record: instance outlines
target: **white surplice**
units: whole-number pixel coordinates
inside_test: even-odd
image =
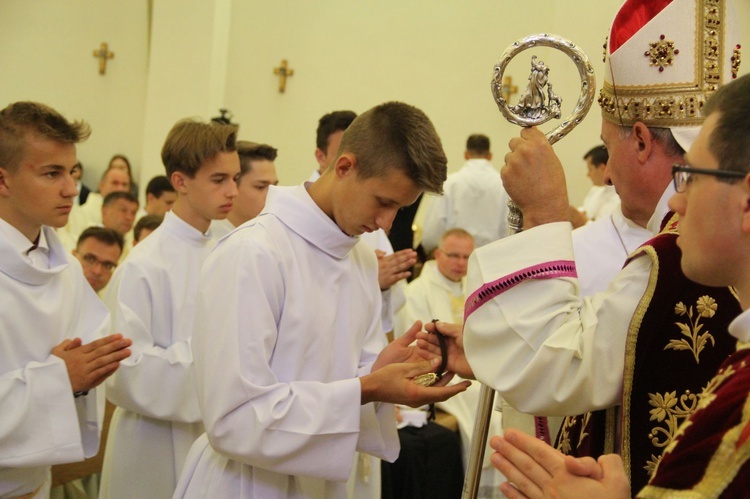
[[[419,276],[406,286],[406,304],[398,314],[398,336],[402,335],[417,319],[425,323],[435,319],[447,322],[462,322],[462,317],[455,317],[455,301],[457,297],[461,304],[465,295],[466,279],[459,282],[450,281],[439,270],[434,259],[426,262]],[[480,383],[474,383],[466,390],[435,406],[456,417],[460,433],[464,467],[468,465],[471,449],[471,442],[481,388]],[[485,451],[480,480],[480,486],[495,489],[506,479],[492,465],[489,458],[494,451],[490,448],[489,439]],[[491,416],[488,436],[502,434],[501,414],[494,410]],[[452,383],[460,382],[461,378],[455,377]],[[459,310],[463,312],[463,305]]]
[[[638,257],[620,271],[605,292],[582,298],[576,277],[525,279],[496,296],[469,315],[464,328],[464,346],[467,357],[477,379],[495,388],[510,405],[523,412],[543,416],[575,415],[616,405],[620,399],[626,335],[631,318],[647,286],[651,267],[651,258]],[[561,222],[542,225],[476,250],[469,261],[468,290],[475,290],[511,275],[553,262],[573,262],[574,258],[570,224]],[[674,191],[671,183],[662,196],[648,225],[652,234],[657,234],[661,222],[668,211],[667,203]]]
[[[455,282],[448,279],[440,272],[435,260],[428,260],[424,265],[419,276],[406,285],[405,292],[406,304],[397,312],[396,320],[395,337],[401,337],[406,331],[417,320],[427,323],[434,319],[452,323],[462,323],[463,306],[460,307],[460,311],[456,314],[458,308],[454,303],[454,299],[465,300],[466,280]]]
[[[381,313],[382,329],[385,334],[394,330],[394,317],[396,313],[405,303],[404,289],[406,284],[405,280],[401,280],[388,289],[381,291],[382,306]],[[360,237],[373,251],[376,250],[382,251],[386,256],[395,253],[387,235],[384,230],[380,229],[370,233],[364,233]],[[320,176],[319,170],[314,170],[307,182],[315,182]]]
[[[592,186],[586,195],[582,204],[582,209],[590,220],[600,220],[612,214],[620,205],[620,199],[616,192],[615,187],[610,185],[603,185],[601,186]]]
[[[212,220],[210,226],[210,232],[213,238],[217,241],[223,237],[228,234],[236,228],[227,218],[220,220]]]
[[[0,315],[0,456],[0,497],[12,497],[33,492],[48,479],[50,465],[78,461],[97,454],[105,401],[99,389],[90,390],[87,396],[74,398],[65,362],[60,358],[51,354],[52,349],[66,339],[80,338],[87,343],[105,336],[109,330],[109,314],[85,279],[79,263],[64,250],[54,230],[43,226],[38,248],[30,252],[31,242],[4,220],[0,219],[0,301],[3,311]],[[48,493],[48,481],[38,495]]]
[[[595,293],[605,291],[623,267],[628,255],[652,237],[653,233],[648,229],[641,227],[623,216],[621,209],[618,205],[614,212],[610,215],[572,231],[573,247],[580,289],[580,296],[593,296]]]
[[[403,307],[406,302],[404,291],[406,286],[406,280],[402,279],[394,284],[389,288],[385,290],[381,290],[381,299],[382,303],[381,314],[381,323],[383,332],[388,333],[394,330],[396,312]],[[365,233],[360,237],[361,241],[371,248],[372,251],[379,250],[383,252],[386,256],[395,253],[387,235],[383,229],[379,229],[371,233]]]
[[[222,240],[204,265],[196,313],[196,325],[192,342],[199,399],[207,433],[192,446],[175,497],[312,498],[344,497],[356,450],[394,461],[399,449],[393,405],[381,403],[361,404],[360,375],[367,374],[386,341],[380,326],[380,296],[377,284],[377,264],[374,252],[355,237],[349,237],[310,199],[305,186],[270,188],[264,212]]]
[[[102,226],[102,214],[103,196],[97,192],[91,192],[89,195],[85,204],[74,206],[70,214],[68,222],[64,227],[58,229],[61,239],[68,249],[74,248],[79,236],[86,228],[94,226]],[[67,246],[72,243],[72,247]]]
[[[116,374],[107,381],[107,398],[118,406],[112,419],[104,461],[100,498],[171,497],[190,446],[203,431],[193,375],[190,344],[200,268],[216,242],[209,235],[203,234],[170,211],[156,230],[132,250],[127,260],[118,268],[111,282],[105,299],[112,312],[113,330],[122,333],[133,340],[131,357],[122,362]]]
[[[448,229],[461,228],[470,233],[474,238],[476,248],[508,236],[507,211],[508,196],[505,190],[499,173],[487,159],[469,159],[460,170],[448,176],[443,186],[444,196],[433,196],[425,214],[423,225],[422,245],[428,252],[437,247],[443,233]]]

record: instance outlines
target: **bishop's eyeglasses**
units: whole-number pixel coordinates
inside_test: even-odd
[[[731,183],[738,181],[746,177],[748,173],[744,172],[725,170],[695,168],[686,164],[687,165],[673,164],[672,169],[673,179],[676,192],[681,193],[685,192],[688,186],[692,181],[692,176],[697,174],[700,175],[710,175],[716,177],[720,180]]]

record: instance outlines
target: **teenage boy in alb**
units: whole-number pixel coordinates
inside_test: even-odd
[[[237,126],[184,120],[177,123],[169,133],[162,150],[162,159],[169,177],[177,192],[177,200],[160,225],[146,240],[136,246],[114,276],[105,300],[112,311],[114,326],[132,336],[134,354],[121,373],[107,385],[108,399],[118,406],[112,421],[105,457],[100,498],[148,498],[171,498],[186,455],[192,443],[203,431],[192,371],[192,357],[189,344],[193,328],[193,316],[201,266],[215,244],[208,229],[212,220],[227,217],[237,193],[236,180],[240,167],[236,147]]]
[[[89,136],[89,127],[83,122],[69,122],[55,110],[35,102],[17,102],[0,111],[0,304],[0,409],[0,497],[29,499],[50,497],[50,465],[80,461],[97,453],[105,400],[97,387],[118,368],[118,363],[128,356],[130,341],[117,334],[102,338],[109,328],[109,314],[85,279],[78,261],[64,249],[54,230],[66,225],[77,191],[73,171],[77,165],[76,144]]]

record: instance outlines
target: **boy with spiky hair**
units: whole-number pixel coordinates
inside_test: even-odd
[[[438,368],[438,363],[423,362],[409,346],[421,324],[387,347],[380,323],[381,302],[375,254],[358,236],[380,228],[388,230],[399,208],[412,204],[423,190],[439,192],[445,178],[447,161],[435,129],[423,112],[406,104],[390,102],[361,114],[344,133],[338,155],[317,182],[291,187],[271,187],[263,213],[222,240],[204,265],[196,308],[196,320],[192,344],[199,400],[207,433],[194,444],[174,497],[314,498],[343,497],[356,450],[393,461],[400,451],[392,402],[419,405],[449,397],[466,389],[467,382],[445,387],[451,376],[445,376],[437,386],[428,388],[416,385],[411,378]]]
[[[0,111],[0,304],[0,408],[0,497],[49,497],[50,465],[78,461],[97,454],[104,404],[103,395],[94,389],[117,369],[120,361],[128,357],[130,341],[118,334],[102,338],[109,328],[109,315],[85,279],[79,263],[62,247],[54,229],[66,225],[77,191],[73,171],[77,164],[76,144],[89,137],[89,126],[82,122],[69,122],[55,110],[34,102],[17,102]]]

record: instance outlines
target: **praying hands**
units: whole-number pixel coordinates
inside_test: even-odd
[[[68,339],[53,348],[51,353],[65,361],[73,392],[85,392],[96,387],[117,370],[119,362],[130,356],[131,352],[127,349],[133,342],[129,339],[125,338],[120,334],[114,334],[83,345],[80,338]]]
[[[408,278],[411,274],[409,270],[417,262],[417,253],[411,249],[404,249],[391,254],[387,256],[383,251],[375,250],[378,261],[378,280],[381,291],[389,289],[400,280]]]
[[[620,456],[613,454],[602,455],[597,462],[589,457],[578,459],[565,455],[537,438],[514,429],[508,429],[503,436],[494,436],[489,443],[495,451],[491,457],[491,463],[510,480],[499,487],[509,499],[567,498],[593,497],[624,498],[630,497],[630,488]]]

